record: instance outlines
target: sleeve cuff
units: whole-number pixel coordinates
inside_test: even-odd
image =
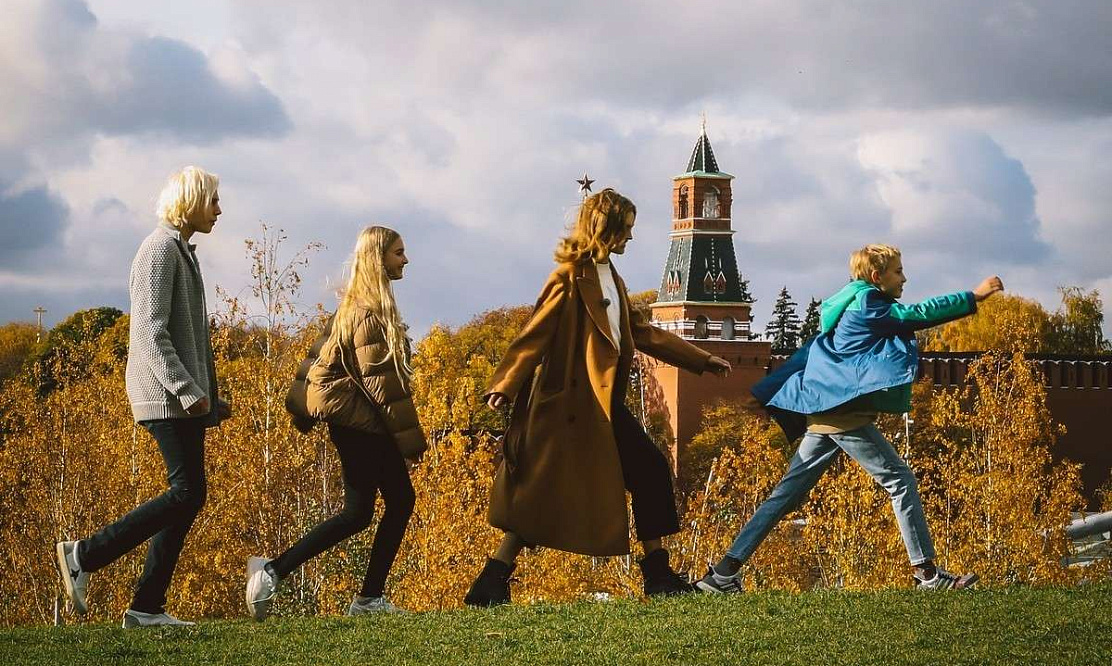
[[[195,404],[202,399],[206,397],[206,394],[195,385],[193,385],[188,387],[182,394],[178,396],[183,409],[187,411]]]

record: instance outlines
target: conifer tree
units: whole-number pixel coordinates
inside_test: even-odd
[[[805,313],[799,336],[800,344],[804,344],[819,333],[820,329],[820,311],[821,301],[811,298],[810,302]]]
[[[749,280],[743,278],[739,273],[739,288],[742,302],[755,303],[757,299],[753,297],[749,290]]]
[[[766,327],[766,336],[772,343],[772,354],[790,354],[799,348],[799,341],[801,322],[796,312],[797,303],[793,301],[785,285],[781,291],[774,306],[771,318]]]

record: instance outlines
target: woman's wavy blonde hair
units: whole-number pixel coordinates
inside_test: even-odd
[[[404,324],[401,319],[389,278],[384,265],[384,259],[390,247],[401,236],[395,230],[379,226],[370,226],[363,229],[358,238],[350,264],[350,276],[335,316],[328,344],[340,344],[348,348],[352,345],[355,326],[363,315],[361,311],[369,311],[374,323],[382,328],[387,345],[403,383],[407,382],[412,375],[410,360],[411,351]]]
[[[159,196],[156,211],[158,219],[171,225],[176,229],[181,229],[196,212],[205,210],[211,206],[219,185],[218,175],[208,173],[201,169],[193,166],[188,166],[169,178]]]
[[[625,220],[628,214],[636,214],[636,207],[632,201],[610,188],[606,188],[584,200],[579,208],[576,222],[567,236],[561,239],[555,252],[555,260],[559,263],[578,263],[589,259],[604,260],[610,255],[610,250],[622,240],[625,232]]]

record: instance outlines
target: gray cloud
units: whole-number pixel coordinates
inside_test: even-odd
[[[295,21],[300,31],[346,47],[375,42],[381,64],[369,77],[407,87],[432,86],[456,98],[480,91],[522,99],[580,101],[602,98],[625,107],[675,110],[693,102],[731,102],[739,97],[772,98],[825,114],[836,109],[887,108],[1005,107],[1058,116],[1103,115],[1112,111],[1112,51],[1105,46],[1112,23],[1112,4],[1081,0],[972,3],[962,0],[921,3],[862,2],[838,4],[694,1],[683,3],[681,21],[675,3],[662,0],[619,2],[533,2],[516,7],[479,0],[455,3],[419,2],[390,5],[359,5],[341,0],[322,0],[308,13],[298,3],[238,2],[237,15],[251,24],[244,32],[253,48],[269,50]]]
[[[8,116],[0,144],[36,140],[47,145],[33,147],[41,151],[53,145],[64,147],[55,151],[83,155],[73,146],[84,146],[96,134],[119,135],[156,134],[180,141],[203,144],[231,137],[273,137],[287,133],[292,125],[282,103],[252,72],[234,62],[221,68],[196,48],[180,41],[103,28],[81,0],[46,0],[40,3],[17,2],[5,28],[0,29],[0,83]]]
[[[62,236],[68,220],[69,210],[64,200],[46,187],[37,187],[10,194],[0,194],[0,267],[5,269],[22,268],[43,250],[51,250],[57,253],[62,249]]]
[[[1035,213],[1035,189],[1022,163],[1006,154],[992,138],[982,132],[902,131],[866,136],[861,140],[858,154],[864,168],[875,175],[881,197],[892,212],[892,235],[895,240],[928,251],[945,253],[967,267],[987,264],[1028,265],[1044,261],[1052,250],[1040,237],[1040,221]]]
[[[239,88],[224,83],[215,76],[205,56],[197,50],[178,41],[162,38],[148,38],[134,41],[124,63],[129,71],[130,86],[112,91],[112,96],[98,96],[91,102],[98,106],[89,119],[92,126],[114,134],[164,133],[180,140],[196,143],[212,142],[228,137],[279,136],[290,130],[291,124],[279,99],[258,82]]]

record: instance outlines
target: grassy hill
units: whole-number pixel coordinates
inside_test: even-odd
[[[415,663],[456,664],[611,663],[818,664],[1112,664],[1112,583],[1078,588],[1014,588],[943,594],[898,590],[875,593],[826,592],[799,594],[768,592],[727,598],[700,596],[654,602],[629,601],[551,605],[355,618],[278,618],[259,625],[246,620],[205,621],[195,628],[124,631],[109,625],[0,628],[0,664],[52,664],[108,666],[118,664],[326,664]]]

